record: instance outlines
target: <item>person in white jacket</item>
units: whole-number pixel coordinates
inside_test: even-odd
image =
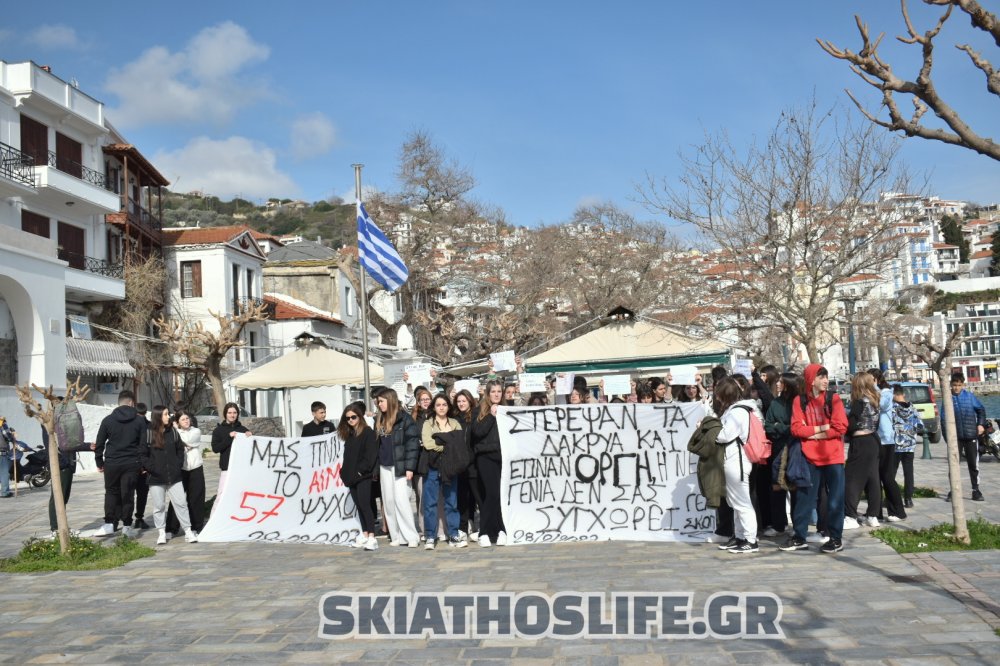
[[[726,500],[735,513],[734,536],[729,542],[718,547],[723,550],[727,550],[735,554],[754,553],[758,551],[756,514],[750,497],[749,478],[752,467],[744,452],[743,445],[749,438],[751,412],[756,413],[757,419],[761,417],[754,401],[746,396],[742,387],[731,376],[718,381],[714,391],[713,406],[714,412],[721,415],[722,428],[717,438],[717,444],[725,447],[724,471],[726,482]]]
[[[205,521],[205,504],[206,486],[203,466],[202,445],[202,434],[199,428],[193,425],[193,418],[189,412],[182,410],[175,413],[173,417],[174,425],[184,446],[185,454],[182,466],[181,479],[187,500],[187,505],[192,529],[196,534],[203,529]],[[178,533],[179,523],[171,505],[167,521],[167,533],[174,534]]]

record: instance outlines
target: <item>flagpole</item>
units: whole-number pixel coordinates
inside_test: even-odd
[[[360,278],[361,292],[360,305],[364,375],[364,399],[366,410],[370,410],[374,407],[371,402],[371,390],[369,368],[368,323],[368,304],[366,271],[361,264],[361,249],[359,241],[358,246],[358,260],[360,271]],[[356,201],[361,204],[361,171],[364,164],[352,164],[355,174]]]

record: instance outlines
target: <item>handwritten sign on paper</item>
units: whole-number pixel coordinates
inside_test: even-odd
[[[609,375],[602,377],[604,394],[610,396],[621,395],[628,395],[632,393],[630,376],[626,374]]]
[[[535,392],[543,392],[547,391],[548,387],[545,373],[522,373],[518,375],[519,383],[519,392],[525,394]]]
[[[489,354],[493,367],[493,371],[497,373],[506,372],[514,372],[517,370],[516,359],[514,351],[506,351]]]

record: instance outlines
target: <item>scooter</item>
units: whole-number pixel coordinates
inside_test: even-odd
[[[18,440],[16,445],[15,464],[11,465],[10,477],[12,481],[25,481],[35,488],[44,487],[50,480],[51,476],[48,467],[48,454],[44,448],[35,449],[23,441]]]

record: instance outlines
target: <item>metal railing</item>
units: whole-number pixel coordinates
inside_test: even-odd
[[[33,169],[34,161],[32,157],[5,143],[0,142],[0,176],[33,187],[36,183]]]
[[[95,170],[89,168],[79,163],[64,156],[59,156],[56,152],[49,151],[47,157],[47,165],[54,167],[59,170],[91,184],[107,190],[112,191],[104,174]]]
[[[58,253],[59,259],[66,261],[72,268],[97,274],[112,278],[120,279],[124,279],[124,264],[120,262],[118,263],[111,263],[104,260],[91,257],[81,254],[60,249]]]
[[[156,215],[147,209],[141,206],[134,198],[128,197],[127,212],[130,217],[137,220],[142,225],[162,232],[162,220]]]

